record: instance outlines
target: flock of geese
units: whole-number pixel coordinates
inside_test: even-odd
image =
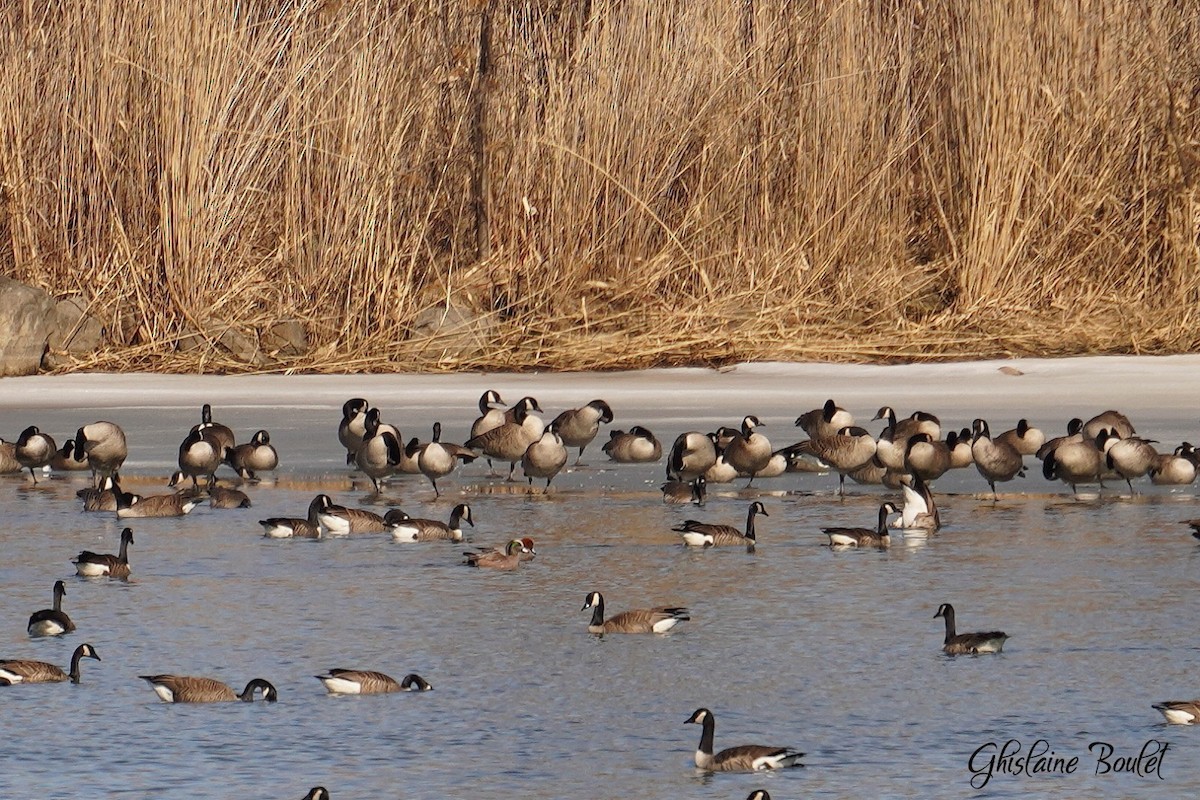
[[[1147,476],[1154,484],[1179,485],[1194,482],[1200,457],[1189,442],[1159,454],[1154,441],[1139,437],[1128,417],[1114,410],[1068,423],[1065,435],[1051,438],[1025,420],[993,437],[985,419],[943,436],[939,418],[921,410],[902,418],[886,405],[872,419],[885,422],[878,436],[857,425],[851,414],[831,400],[794,420],[808,438],[780,449],[772,447],[757,416],[746,415],[739,426],[681,433],[666,455],[663,503],[704,506],[707,485],[747,479],[747,486],[791,472],[837,472],[840,495],[847,479],[901,491],[904,503],[883,502],[874,527],[823,527],[831,548],[888,548],[892,529],[925,536],[937,532],[942,522],[930,485],[950,470],[974,467],[996,497],[996,485],[1025,474],[1027,456],[1040,460],[1043,477],[1077,487],[1121,480],[1134,492],[1133,481]],[[484,458],[490,465],[508,463],[507,480],[513,480],[518,463],[532,493],[535,479],[547,492],[575,449],[578,464],[603,425],[615,419],[610,405],[601,399],[564,412],[545,425],[537,399],[526,396],[508,408],[495,390],[479,397],[479,415],[462,445],[442,441],[442,425],[434,422],[430,441],[403,440],[398,428],[381,420],[381,410],[359,397],[345,402],[337,432],[348,464],[370,480],[376,492],[394,475],[423,475],[438,498],[439,484],[461,464]],[[238,488],[218,484],[217,469],[226,465],[245,483],[279,467],[279,457],[265,429],[239,445],[231,428],[214,421],[207,403],[178,448],[178,469],[169,481],[176,491],[155,495],[137,495],[121,488],[120,472],[128,453],[125,432],[114,422],[98,421],[81,427],[61,446],[35,426],[26,427],[15,442],[0,441],[0,474],[28,470],[31,481],[47,470],[91,470],[92,486],[78,492],[85,511],[114,512],[119,519],[181,516],[205,500],[215,508],[247,508],[251,499]],[[447,521],[414,518],[395,507],[384,514],[334,504],[327,494],[318,494],[304,516],[261,519],[264,535],[273,538],[338,536],[388,531],[397,542],[463,541],[463,525],[475,525],[469,504],[455,504]],[[694,762],[703,771],[755,771],[800,766],[803,754],[789,747],[741,745],[714,752],[715,715],[699,707],[686,722],[703,727]],[[241,693],[214,678],[166,673],[140,676],[165,703],[278,700],[277,687],[261,677],[250,680]],[[593,612],[586,629],[593,634],[663,634],[691,618],[687,607],[634,608],[606,618],[604,596],[592,590],[580,610]],[[415,673],[398,680],[376,670],[337,668],[316,676],[330,694],[370,694],[433,689],[430,683]],[[687,547],[756,547],[755,519],[769,514],[761,500],[749,504],[744,529],[689,518],[674,528]],[[0,686],[80,680],[80,660],[101,658],[90,643],[75,648],[68,669],[32,659],[0,659]],[[627,430],[612,430],[602,449],[611,460],[623,463],[661,462],[665,450],[649,429],[636,425]],[[943,602],[934,616],[945,621],[944,652],[953,656],[1000,653],[1008,636],[1003,632],[957,633],[954,607]],[[79,577],[121,579],[130,577],[129,546],[135,543],[132,528],[123,528],[117,554],[82,551],[72,561]],[[532,537],[514,537],[499,547],[464,552],[464,565],[511,572],[537,556]],[[54,584],[52,608],[33,612],[26,627],[30,636],[57,636],[77,630],[62,606],[67,586],[60,579]],[[1154,704],[1170,724],[1200,722],[1200,699]],[[325,787],[314,787],[306,798],[330,798]],[[749,800],[769,800],[769,793],[758,789]],[[1189,523],[1200,539],[1200,519]]]

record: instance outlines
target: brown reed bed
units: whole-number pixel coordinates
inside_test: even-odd
[[[49,5],[0,0],[0,271],[61,296],[81,295],[110,333],[107,347],[62,369],[236,372],[494,369],[608,369],[765,359],[910,360],[1103,352],[1163,353],[1195,350],[1200,271],[1199,157],[1200,19],[1185,5],[1103,0],[1093,3],[799,3],[757,0],[305,1],[234,4],[92,0]],[[303,322],[311,347],[303,356],[270,351],[250,362],[219,345],[218,329],[232,327],[254,342],[281,319]],[[447,306],[468,324],[451,335],[417,323]]]

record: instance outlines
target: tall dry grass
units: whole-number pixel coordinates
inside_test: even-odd
[[[906,359],[1007,354],[1189,350],[1197,347],[1200,16],[1190,4],[1102,0],[1078,3],[723,0],[280,0],[246,3],[199,0],[78,0],[62,4],[0,1],[0,270],[61,295],[80,294],[109,328],[115,344],[78,368],[252,369],[214,346],[179,353],[176,342],[221,320],[254,335],[282,318],[303,320],[314,347],[310,354],[273,361],[271,369],[600,368],[764,358]],[[482,315],[482,349],[448,347],[414,328],[420,313],[442,302]]]

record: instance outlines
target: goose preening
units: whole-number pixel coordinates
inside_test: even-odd
[[[257,472],[273,471],[278,465],[278,453],[270,441],[270,433],[265,430],[258,430],[253,435],[250,442],[225,449],[221,461],[228,465],[244,480],[257,480]]]
[[[1024,476],[1024,468],[1022,455],[1008,440],[998,438],[992,440],[988,424],[985,420],[976,418],[972,424],[971,452],[977,471],[984,477],[992,491],[994,502],[997,498],[995,483],[1009,481],[1018,476]]]
[[[91,644],[85,643],[78,646],[74,651],[71,659],[69,672],[65,672],[56,665],[41,661],[21,659],[0,659],[0,685],[11,685],[31,683],[63,682],[68,680],[76,684],[80,683],[80,660],[86,657],[100,661],[100,658]]]
[[[1135,493],[1131,482],[1132,478],[1143,476],[1159,465],[1159,455],[1152,442],[1135,436],[1123,437],[1117,434],[1109,434],[1104,441],[1105,462],[1108,469],[1114,471],[1126,481],[1131,493]]]
[[[603,400],[596,398],[583,407],[564,411],[555,418],[551,424],[561,437],[564,446],[579,448],[575,464],[580,465],[584,449],[597,435],[600,424],[607,424],[612,422],[614,418],[611,407]]]
[[[463,521],[474,527],[474,523],[470,506],[464,503],[456,505],[451,512],[448,524],[435,519],[412,518],[400,510],[389,511],[384,517],[384,523],[396,541],[434,541],[438,540],[461,541],[463,537],[462,525]]]
[[[302,800],[330,800],[330,793],[324,786],[316,786],[311,789]],[[764,799],[769,800],[769,798]]]
[[[855,425],[855,421],[852,414],[837,405],[833,399],[828,399],[821,408],[812,410],[800,415],[795,421],[795,426],[800,427],[812,439],[821,438],[834,435],[842,428]]]
[[[662,445],[649,429],[639,425],[634,425],[628,431],[618,430],[610,431],[610,439],[602,448],[612,461],[620,463],[646,463],[655,462],[662,456]]]
[[[489,459],[508,461],[510,465],[507,480],[512,481],[517,462],[521,460],[529,446],[539,439],[545,430],[542,420],[532,412],[540,409],[533,398],[523,398],[519,403],[506,411],[506,415],[511,414],[511,421],[507,421],[496,427],[474,436],[464,443],[465,447],[480,451]]]
[[[1186,485],[1195,482],[1197,471],[1197,454],[1192,444],[1184,442],[1170,454],[1161,454],[1156,465],[1148,472],[1154,485]]]
[[[308,509],[306,518],[297,518],[275,517],[258,521],[264,529],[264,536],[268,538],[303,538],[318,539],[321,535],[319,512],[330,504],[330,499],[327,495],[319,494],[311,501]]]
[[[996,441],[1002,441],[1010,445],[1022,456],[1035,455],[1045,443],[1046,439],[1044,432],[1037,428],[1030,425],[1027,419],[1021,418],[1015,428],[1003,432],[996,437]]]
[[[592,609],[593,613],[587,629],[592,634],[618,633],[665,633],[673,628],[680,622],[690,620],[689,610],[685,607],[659,607],[624,611],[604,620],[604,598],[599,592],[593,591],[586,595],[584,604],[581,611]]]
[[[420,676],[414,673],[407,674],[399,681],[381,672],[368,670],[342,669],[329,669],[326,674],[314,676],[322,682],[330,694],[373,694],[415,691],[428,691],[433,689],[432,685]]]
[[[469,463],[477,459],[477,454],[472,450],[457,444],[441,442],[442,427],[440,422],[434,422],[432,429],[432,441],[417,449],[417,470],[429,479],[435,491],[435,498],[440,496],[437,480],[451,473],[459,463]]]
[[[478,407],[481,415],[474,420],[470,432],[469,438],[474,438],[506,423],[505,404],[496,390],[487,390],[479,397]],[[492,461],[489,456],[487,460],[491,474],[495,477]]]
[[[874,547],[882,549],[888,547],[890,543],[890,536],[887,525],[888,516],[899,511],[893,503],[885,502],[879,507],[877,528],[826,527],[821,529],[829,538],[830,547]]]
[[[729,439],[722,453],[725,461],[741,475],[749,475],[748,487],[752,483],[755,475],[766,467],[775,453],[768,438],[756,430],[760,427],[766,427],[756,416],[748,415],[743,418],[740,431]]]
[[[99,488],[88,487],[77,490],[76,496],[83,501],[83,511],[88,512],[98,512],[102,511],[115,512],[117,508],[117,500],[114,488],[115,484],[112,477],[102,479]],[[131,502],[137,502],[142,499],[140,495],[130,494]]]
[[[952,655],[971,654],[1000,653],[1008,635],[1001,631],[979,632],[957,634],[955,628],[955,610],[951,604],[943,603],[933,618],[944,617],[946,631],[943,648],[944,652]]]
[[[77,575],[87,577],[127,578],[130,574],[130,567],[128,559],[128,545],[134,543],[133,532],[131,528],[125,527],[120,535],[119,554],[101,554],[86,550],[80,552],[76,558],[71,562],[75,564]]]
[[[1192,700],[1188,701],[1166,701],[1152,705],[1152,707],[1162,713],[1167,722],[1171,724],[1191,725],[1200,720],[1200,700]]]
[[[566,464],[568,454],[563,441],[554,424],[546,428],[538,439],[530,444],[521,458],[522,470],[532,488],[534,478],[546,478],[545,490],[548,491],[552,480]]]
[[[905,446],[904,465],[904,472],[918,475],[928,482],[933,482],[951,468],[951,444],[934,438],[928,432],[919,432],[909,437]]]
[[[14,456],[22,468],[29,470],[32,480],[36,484],[36,477],[35,470],[47,466],[55,455],[57,451],[57,446],[54,439],[47,434],[41,433],[37,426],[30,426],[22,431],[15,444],[14,451]]]
[[[472,552],[464,552],[465,559],[463,563],[471,567],[509,571],[517,569],[523,560],[522,555],[529,551],[520,539],[513,539],[506,544],[503,552],[489,549]]]
[[[343,535],[381,532],[388,529],[383,516],[365,509],[354,508],[333,504],[328,495],[321,494],[313,501],[318,503],[317,518],[321,526],[331,535]]]
[[[1097,438],[1097,442],[1081,438],[1077,441],[1070,437],[1045,453],[1043,461],[1043,476],[1048,480],[1061,480],[1072,488],[1073,494],[1077,494],[1077,485],[1097,483],[1103,487],[1103,474],[1105,467],[1105,462],[1101,447],[1108,434],[1104,430]],[[1048,443],[1043,447],[1044,451],[1052,443]]]
[[[828,465],[838,473],[839,477],[838,495],[844,495],[844,480],[847,475],[871,463],[877,452],[877,442],[866,429],[854,426],[840,428],[833,436],[827,436],[798,443],[791,448],[794,452],[811,456]]]
[[[671,529],[681,533],[685,544],[694,547],[727,546],[744,546],[749,549],[756,547],[755,519],[757,515],[769,516],[761,502],[755,500],[748,508],[745,533],[730,525],[704,523],[693,520],[687,520]]]
[[[257,693],[261,692],[262,699],[267,702],[276,702],[278,698],[276,687],[266,680],[259,678],[252,679],[246,686],[243,692],[239,694],[224,683],[208,677],[184,676],[168,674],[138,676],[150,684],[161,700],[168,703],[192,703],[242,701],[249,702],[254,700]]]
[[[32,636],[55,636],[74,631],[76,627],[72,620],[61,608],[62,599],[65,595],[65,583],[61,580],[55,582],[53,589],[53,608],[36,611],[30,616],[27,627],[28,634]]]
[[[714,754],[713,747],[715,720],[713,713],[705,708],[698,708],[684,724],[702,724],[702,735],[694,759],[697,768],[708,771],[758,771],[803,766],[799,761],[805,754],[788,747],[775,747],[760,745],[742,745],[724,749]]]
[[[1067,421],[1067,433],[1063,436],[1054,437],[1047,440],[1036,450],[1035,457],[1039,460],[1044,460],[1048,454],[1062,445],[1071,442],[1082,442],[1084,438],[1082,432],[1083,420],[1077,417]]]
[[[379,408],[371,408],[366,412],[364,427],[365,432],[362,442],[356,451],[353,462],[359,470],[370,478],[375,492],[380,492],[379,483],[381,479],[394,474],[403,457],[399,432],[395,427],[381,422]]]
[[[67,438],[52,457],[49,466],[52,472],[61,471],[85,471],[90,469],[87,455],[82,449],[77,447],[75,438]]]
[[[687,482],[705,474],[717,461],[718,455],[714,435],[702,433],[698,431],[689,431],[678,435],[669,454],[666,470],[669,479]]]
[[[1134,427],[1127,416],[1117,410],[1107,410],[1093,417],[1082,424],[1081,432],[1085,439],[1094,440],[1105,429],[1121,438],[1128,438],[1136,434]]]
[[[223,455],[227,448],[233,448],[236,444],[234,432],[230,427],[213,421],[211,404],[206,403],[201,406],[201,422],[194,426],[191,431],[201,431],[217,443],[219,453]]]
[[[351,398],[344,403],[342,409],[342,419],[339,424],[338,431],[339,441],[346,450],[346,465],[352,467],[355,463],[355,457],[362,444],[366,433],[365,426],[366,414],[370,407],[368,401],[362,398]]]
[[[705,501],[707,480],[701,475],[688,483],[672,480],[661,485],[660,489],[663,495],[663,502],[670,505],[681,505],[688,504],[703,505]]]
[[[904,503],[898,525],[904,531],[922,531],[933,534],[941,528],[940,513],[928,485],[918,476],[905,476],[901,481]]]
[[[86,460],[93,476],[93,487],[102,489],[105,480],[117,476],[127,457],[127,441],[123,429],[115,423],[104,421],[97,421],[78,428],[74,438],[76,446],[74,456],[77,461]]]

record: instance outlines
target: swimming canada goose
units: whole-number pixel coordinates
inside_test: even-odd
[[[32,636],[56,636],[73,631],[77,628],[68,615],[61,609],[62,599],[65,594],[65,583],[60,580],[55,582],[53,589],[53,608],[36,611],[30,616],[27,627],[28,634]]]
[[[756,416],[748,415],[743,418],[740,433],[730,439],[723,452],[724,460],[741,474],[745,474],[750,476],[747,486],[751,485],[755,475],[766,467],[774,452],[770,442],[765,435],[757,432],[756,428],[764,426]]]
[[[77,490],[76,496],[84,502],[83,511],[88,512],[104,511],[113,512],[117,510],[117,502],[114,488],[114,481],[110,476],[102,480],[100,488],[87,487]],[[140,501],[141,495],[132,494],[133,502]]]
[[[931,482],[942,476],[950,467],[951,448],[946,442],[934,439],[927,433],[921,432],[910,436],[906,444],[904,464],[905,472],[920,475],[924,480]]]
[[[319,523],[330,535],[341,535],[382,532],[387,529],[383,516],[365,509],[354,508],[333,504],[331,499],[326,495],[319,495],[320,503],[317,514]]]
[[[118,555],[106,554],[100,554],[87,550],[80,552],[72,562],[76,567],[76,574],[80,576],[91,577],[127,578],[130,574],[130,567],[128,559],[128,545],[134,543],[132,528],[125,527],[121,534]]]
[[[364,398],[351,398],[344,403],[342,409],[342,418],[338,428],[338,439],[346,450],[346,466],[353,466],[355,462],[355,457],[365,437],[365,424],[366,414],[369,409],[369,404]]]
[[[1121,438],[1128,438],[1135,435],[1136,431],[1128,418],[1120,412],[1113,410],[1108,410],[1095,416],[1083,423],[1082,432],[1084,439],[1094,440],[1102,430],[1108,430],[1116,434]]]
[[[660,607],[630,610],[618,613],[605,621],[604,616],[604,598],[599,592],[593,591],[586,595],[584,604],[581,610],[593,609],[593,614],[587,630],[592,634],[619,633],[664,633],[670,630],[680,622],[690,620],[689,610],[684,607]]]
[[[1197,461],[1194,448],[1190,443],[1184,442],[1170,454],[1160,454],[1157,465],[1149,471],[1152,483],[1159,485],[1185,485],[1193,483],[1196,477],[1197,469]]]
[[[766,790],[761,789],[753,791],[749,794],[746,800],[771,800],[771,794]]]
[[[432,685],[415,673],[406,674],[400,682],[381,672],[366,670],[342,669],[329,669],[326,674],[315,676],[325,687],[330,694],[373,694],[415,691],[428,691],[433,689]]]
[[[32,479],[36,484],[36,477],[34,470],[48,465],[58,450],[54,439],[50,436],[41,432],[37,426],[30,426],[23,430],[15,444],[14,455],[21,467],[29,470]]]
[[[568,454],[563,441],[554,424],[550,424],[538,439],[529,445],[521,459],[522,470],[531,488],[534,478],[546,478],[545,490],[548,491],[553,477],[557,475],[565,465],[568,458]]]
[[[525,398],[505,413],[512,412],[514,419],[473,437],[464,443],[465,447],[480,451],[490,459],[507,461],[511,464],[507,479],[512,482],[517,462],[521,461],[528,447],[541,437],[545,429],[544,423],[530,410],[536,407],[536,402],[529,398]]]
[[[841,429],[833,436],[812,439],[797,444],[790,448],[796,452],[812,456],[834,469],[839,475],[838,496],[844,495],[844,480],[848,474],[869,464],[876,455],[877,443],[868,431],[858,426],[849,426]]]
[[[673,444],[668,460],[666,469],[668,478],[685,482],[689,482],[705,474],[716,462],[718,455],[714,436],[696,431],[688,431],[679,435]]]
[[[49,466],[52,471],[84,471],[90,469],[87,455],[81,448],[77,448],[75,438],[67,438],[51,458]],[[81,457],[76,459],[77,454]]]
[[[977,470],[987,481],[993,493],[993,501],[997,499],[995,482],[1008,482],[1018,475],[1024,477],[1024,468],[1022,454],[1011,444],[1004,439],[991,439],[989,425],[984,419],[973,419],[971,447],[973,459]]]
[[[1115,434],[1107,437],[1105,441],[1105,462],[1108,468],[1126,480],[1131,493],[1134,493],[1131,481],[1132,477],[1142,477],[1159,464],[1159,455],[1151,442],[1136,436],[1124,437]]]
[[[492,550],[483,550],[472,552],[464,552],[466,566],[511,571],[519,567],[522,560],[521,555],[528,551],[520,539],[513,539],[507,543],[503,553]]]
[[[242,701],[249,702],[254,700],[257,692],[261,690],[263,700],[267,702],[276,702],[278,698],[277,690],[270,682],[260,678],[252,679],[246,686],[243,692],[239,694],[227,685],[212,678],[169,674],[138,676],[150,684],[161,700],[168,703],[192,703]]]
[[[706,490],[706,480],[702,474],[689,483],[678,481],[668,481],[660,486],[663,496],[663,502],[672,505],[680,505],[687,504],[704,505]]]
[[[705,708],[698,708],[684,724],[702,724],[702,735],[694,759],[697,768],[708,771],[753,771],[785,768],[804,765],[799,763],[804,754],[788,747],[774,747],[758,745],[743,745],[724,749],[714,755],[713,744],[715,721],[713,713]]]
[[[755,500],[749,507],[747,515],[746,530],[744,534],[732,526],[727,525],[702,523],[694,520],[687,520],[671,529],[681,533],[685,544],[695,547],[742,545],[749,549],[756,547],[755,519],[756,515],[769,516],[761,502]]]
[[[15,454],[16,447],[15,443],[9,442],[0,438],[0,474],[9,474],[23,471],[22,465],[17,460]]]
[[[928,485],[918,476],[902,476],[901,487],[904,497],[904,503],[898,525],[902,530],[936,532],[940,529],[940,514]]]
[[[496,390],[487,390],[481,396],[478,404],[480,415],[473,423],[470,432],[469,438],[473,438],[502,425],[506,422],[504,402]],[[491,476],[496,477],[490,456],[487,460]]]
[[[231,428],[223,424],[212,421],[212,410],[210,404],[204,403],[201,409],[201,422],[193,427],[191,431],[199,431],[204,433],[217,444],[218,452],[223,455],[226,449],[233,448],[236,444],[234,432]]]
[[[463,537],[462,525],[463,521],[474,527],[472,514],[469,504],[457,504],[451,512],[448,524],[434,519],[413,518],[397,510],[389,511],[384,518],[385,524],[396,541],[431,541],[440,540],[461,541]]]
[[[1083,423],[1082,419],[1076,417],[1071,419],[1067,425],[1067,433],[1065,436],[1055,437],[1048,440],[1039,448],[1035,454],[1036,459],[1044,461],[1046,455],[1064,444],[1072,442],[1082,442],[1084,438],[1082,432]]]
[[[104,480],[117,475],[127,457],[128,450],[125,433],[118,424],[106,421],[97,421],[78,428],[74,438],[76,445],[74,456],[77,461],[86,460],[93,475],[93,485],[101,489]]]
[[[327,789],[322,786],[316,786],[311,789],[302,800],[330,800],[330,795]],[[769,800],[769,798],[764,799]]]
[[[10,685],[69,681],[77,685],[81,679],[80,662],[83,657],[101,660],[91,644],[85,643],[78,646],[74,651],[71,659],[69,672],[65,672],[56,665],[41,661],[18,659],[0,659],[0,685]]]
[[[379,480],[395,473],[397,466],[403,458],[399,432],[394,426],[381,423],[379,408],[371,408],[366,412],[365,433],[362,443],[355,454],[354,462],[360,471],[367,475],[371,480],[376,494],[380,491]]]
[[[307,513],[307,518],[291,518],[277,517],[260,520],[259,524],[264,528],[264,536],[268,538],[305,538],[318,539],[321,535],[319,516],[320,511],[332,503],[327,495],[319,494],[310,503]]]
[[[209,507],[215,509],[232,509],[249,508],[253,505],[248,495],[237,489],[230,488],[213,485],[208,489]]]
[[[844,409],[836,405],[832,399],[828,399],[822,408],[809,411],[799,416],[795,421],[795,426],[802,428],[810,439],[826,437],[836,434],[841,428],[853,426],[855,422],[853,415]]]
[[[265,430],[258,430],[252,437],[251,442],[225,449],[222,462],[229,465],[243,480],[255,480],[257,472],[274,470],[278,465],[278,453],[270,442],[270,433]]]
[[[1192,700],[1188,701],[1165,701],[1151,706],[1162,713],[1167,722],[1171,724],[1191,725],[1200,720],[1200,700]]]
[[[830,547],[874,547],[882,549],[887,548],[890,544],[890,536],[887,525],[888,516],[899,511],[893,503],[885,502],[879,507],[877,528],[873,530],[868,528],[826,527],[821,529],[829,538]]]
[[[1077,485],[1097,483],[1103,488],[1103,474],[1105,467],[1105,462],[1101,447],[1107,436],[1107,431],[1103,431],[1098,437],[1099,445],[1091,440],[1074,441],[1069,438],[1063,443],[1046,453],[1043,462],[1043,476],[1048,480],[1061,480],[1071,486],[1073,494],[1077,494]]]
[[[1037,428],[1030,425],[1027,419],[1021,418],[1015,428],[1005,431],[996,437],[996,441],[1005,441],[1023,456],[1035,455],[1045,442],[1046,438],[1044,432]]]
[[[943,648],[944,652],[952,655],[971,654],[1000,653],[1005,642],[1008,637],[1004,632],[998,631],[956,634],[955,625],[955,611],[951,604],[943,603],[939,608],[934,618],[944,617],[946,631]]]
[[[116,515],[118,519],[139,518],[152,518],[173,517],[186,515],[200,502],[200,498],[181,491],[169,494],[141,496],[122,491],[119,484],[114,484],[113,490],[116,501]]]
[[[194,486],[198,486],[198,479],[203,476],[206,480],[206,485],[211,486],[215,481],[215,472],[221,464],[225,450],[217,436],[208,429],[197,426],[191,431],[181,444],[178,451],[178,463],[180,471],[187,477],[191,478]]]
[[[469,463],[477,459],[477,453],[467,448],[456,444],[440,442],[442,427],[440,422],[434,422],[432,430],[432,441],[420,448],[417,454],[417,466],[419,471],[429,479],[435,490],[435,497],[440,497],[436,480],[452,472],[459,462]]]
[[[610,439],[602,448],[612,461],[620,463],[641,463],[656,462],[662,455],[662,446],[652,432],[643,426],[635,425],[628,432],[621,430],[610,431]]]
[[[610,407],[604,400],[595,399],[583,407],[562,412],[552,422],[566,447],[577,447],[579,451],[575,464],[580,464],[585,448],[597,435],[600,424],[607,424],[613,421],[613,413]]]

